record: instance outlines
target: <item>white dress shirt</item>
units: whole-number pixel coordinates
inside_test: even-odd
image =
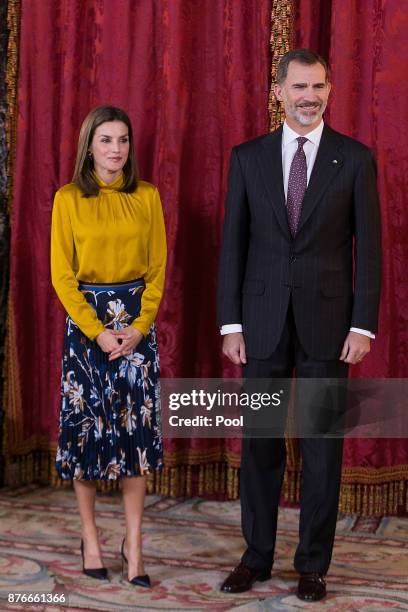
[[[282,164],[285,199],[287,199],[288,184],[290,168],[293,159],[298,147],[297,139],[300,135],[290,128],[285,121],[283,125],[282,142]],[[303,149],[305,153],[307,166],[307,184],[308,186],[320,142],[324,126],[323,119],[318,126],[310,132],[303,136],[308,139],[304,144]],[[230,333],[242,332],[242,324],[235,323],[222,326],[220,332],[222,336]],[[374,339],[376,336],[369,331],[358,328],[351,327],[350,330],[367,336]]]
[[[298,148],[298,144],[297,139],[300,135],[290,128],[285,121],[283,125],[282,142],[282,164],[284,185],[285,199],[287,199],[288,183],[291,164],[294,156]],[[308,185],[322,135],[324,124],[323,120],[314,130],[305,135],[308,140],[304,143],[303,148],[306,157],[307,171],[307,185]]]

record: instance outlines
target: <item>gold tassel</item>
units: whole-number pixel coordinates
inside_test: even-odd
[[[230,500],[237,499],[239,490],[239,469],[231,467],[226,461],[197,465],[182,465],[174,467],[166,467],[147,476],[147,489],[149,493],[174,497],[191,497],[193,493],[200,496],[215,495],[225,495]],[[403,477],[395,481],[389,480],[379,484],[377,470],[372,470],[373,479],[378,481],[370,484],[343,482],[341,486],[339,508],[341,512],[348,514],[357,514],[361,516],[374,516],[395,515],[401,512],[408,512],[407,478]],[[35,483],[60,487],[72,487],[72,481],[61,481],[57,476],[55,469],[55,448],[32,450],[8,460],[6,484],[10,487],[19,487]],[[292,504],[299,502],[301,470],[286,470],[283,489],[285,501]],[[98,490],[106,493],[120,490],[120,481],[97,481]],[[348,468],[346,478],[351,479],[352,469]],[[193,480],[198,484],[193,492]]]
[[[285,116],[283,111],[274,94],[273,89],[276,79],[277,66],[282,55],[290,50],[292,44],[293,28],[293,9],[291,0],[273,0],[271,16],[271,36],[270,40],[272,57],[271,64],[271,85],[268,108],[270,115],[270,127],[271,131],[275,130],[283,123]]]
[[[7,105],[6,126],[6,132],[8,153],[7,166],[8,192],[8,211],[11,212],[13,188],[13,174],[15,161],[16,143],[17,109],[18,62],[19,52],[20,28],[20,0],[8,0],[7,13],[7,26],[9,31],[7,55],[6,80],[7,91],[6,96]]]

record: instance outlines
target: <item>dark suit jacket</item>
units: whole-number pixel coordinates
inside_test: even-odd
[[[242,323],[247,352],[250,357],[261,359],[271,355],[279,343],[291,295],[298,336],[303,348],[310,357],[321,360],[338,359],[344,341],[351,326],[377,332],[380,286],[380,221],[375,164],[370,150],[363,144],[337,132],[325,125],[307,190],[304,199],[296,238],[292,238],[288,224],[284,193],[281,150],[282,128],[236,147],[232,150],[218,288],[218,325]]]

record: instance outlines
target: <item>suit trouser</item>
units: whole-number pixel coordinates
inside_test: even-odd
[[[303,465],[300,502],[299,544],[295,553],[294,566],[299,573],[316,572],[326,573],[330,564],[336,526],[341,474],[343,437],[303,437],[299,439]],[[243,534],[248,547],[241,560],[250,567],[260,569],[270,569],[273,563],[277,526],[278,507],[286,460],[285,438],[252,438],[243,438],[240,484],[240,492]],[[264,360],[248,359],[243,376],[248,379],[261,378],[291,378],[295,369],[297,378],[347,379],[348,367],[342,360],[319,361],[309,358],[300,345],[290,304],[284,329],[278,347],[270,358]],[[299,413],[303,409],[300,396],[294,411]]]

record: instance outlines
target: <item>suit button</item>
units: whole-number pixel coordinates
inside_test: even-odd
[[[295,256],[291,256],[291,260],[290,258],[291,263],[293,263],[297,261],[297,257]]]

